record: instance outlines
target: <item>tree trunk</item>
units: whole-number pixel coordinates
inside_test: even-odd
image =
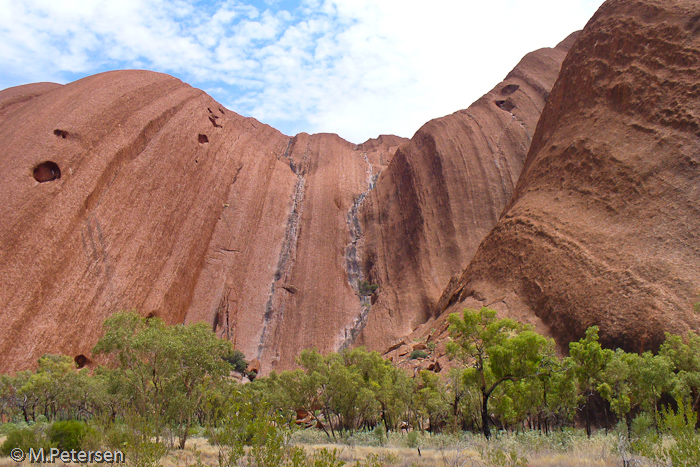
[[[590,410],[590,394],[588,394],[586,398],[586,429],[587,437],[590,438],[591,436],[591,431]]]
[[[186,441],[188,437],[189,428],[191,423],[191,417],[188,417],[183,431],[181,434],[179,441],[179,449],[184,451],[185,447]]]
[[[487,440],[491,438],[491,432],[489,426],[488,406],[488,402],[489,394],[482,394],[482,412],[481,416],[482,420],[482,431]]]

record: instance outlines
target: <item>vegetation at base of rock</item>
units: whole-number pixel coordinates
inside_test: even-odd
[[[368,281],[364,280],[360,280],[358,283],[358,294],[361,296],[369,296],[375,294],[379,286],[378,284],[372,284]]]
[[[313,427],[332,443],[364,434],[368,443],[382,447],[396,433],[406,433],[406,446],[423,448],[423,433],[483,433],[485,440],[510,432],[536,432],[553,442],[577,425],[585,426],[589,438],[598,426],[613,430],[619,421],[620,442],[617,451],[623,458],[640,455],[660,465],[700,465],[697,411],[700,403],[700,336],[691,332],[684,336],[668,335],[657,353],[636,354],[601,347],[596,326],[589,329],[584,338],[570,344],[568,357],[556,356],[553,342],[516,321],[498,318],[495,311],[485,308],[451,315],[449,352],[460,365],[440,374],[425,370],[409,374],[377,354],[358,347],[324,355],[311,348],[300,353],[297,370],[274,373],[243,385],[232,375],[243,370],[244,356],[205,325],[167,326],[157,318],[145,319],[132,312],[118,313],[105,322],[105,333],[92,351],[109,365],[79,370],[69,356],[46,355],[39,359],[37,370],[0,376],[0,417],[11,422],[0,426],[6,438],[0,449],[5,456],[14,448],[123,449],[131,466],[157,466],[169,450],[184,448],[188,438],[196,432],[216,448],[220,465],[344,465],[332,450],[309,453],[295,446],[290,438],[298,426]],[[485,446],[479,456],[490,465],[516,465],[524,459],[523,452]],[[368,458],[359,465],[387,465],[387,459]]]
[[[236,349],[232,351],[232,353],[224,358],[224,360],[231,364],[234,370],[240,373],[244,373],[249,363],[245,359],[245,355],[241,351]]]
[[[426,358],[428,357],[428,353],[424,350],[416,349],[411,352],[410,357],[412,359],[419,359]]]

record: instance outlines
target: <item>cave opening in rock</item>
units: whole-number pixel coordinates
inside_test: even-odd
[[[80,369],[91,363],[91,360],[83,354],[80,354],[76,356],[75,355],[74,360],[78,369]]]
[[[209,142],[207,135],[203,134],[199,134],[198,137],[198,141],[200,144],[204,144]]]
[[[508,84],[501,89],[500,93],[503,95],[510,95],[517,91],[518,90],[520,86],[516,84]]]
[[[500,100],[495,102],[496,105],[503,110],[510,112],[511,111],[516,107],[512,100],[508,99],[506,100]]]
[[[33,176],[37,181],[41,183],[50,181],[58,179],[61,177],[61,171],[59,165],[52,161],[46,161],[41,163],[34,167],[33,172]]]
[[[66,139],[68,135],[68,132],[64,130],[56,129],[53,131],[54,135],[63,139]]]

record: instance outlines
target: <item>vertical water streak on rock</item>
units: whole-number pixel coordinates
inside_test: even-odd
[[[346,248],[345,266],[348,277],[348,282],[353,289],[357,294],[362,308],[358,316],[353,320],[352,324],[344,328],[339,349],[344,349],[353,344],[355,340],[366,324],[371,306],[370,297],[361,295],[359,284],[361,280],[364,280],[358,256],[357,245],[362,236],[362,231],[358,216],[358,212],[359,208],[366,197],[373,188],[378,175],[374,175],[372,165],[369,161],[366,152],[363,152],[363,157],[367,165],[367,189],[356,198],[347,215],[347,221],[348,229],[351,241]]]
[[[275,297],[277,289],[277,282],[281,279],[288,276],[293,266],[298,240],[298,236],[306,185],[306,168],[309,156],[309,150],[308,143],[301,163],[297,165],[293,160],[290,153],[295,138],[290,138],[287,148],[283,157],[287,159],[291,170],[296,174],[297,178],[292,195],[292,206],[287,221],[287,225],[274,276],[270,286],[270,291],[263,318],[263,325],[257,351],[257,358],[261,358],[266,339],[271,329],[281,318],[284,312],[282,301],[275,309]]]

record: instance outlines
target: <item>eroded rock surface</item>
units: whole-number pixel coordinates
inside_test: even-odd
[[[370,189],[378,173],[388,164],[402,137],[384,136],[358,147],[334,135],[301,135],[291,138],[266,125],[228,111],[204,93],[169,76],[151,72],[127,71],[99,74],[64,86],[44,82],[0,91],[0,185],[3,191],[0,263],[0,371],[30,367],[45,352],[87,355],[102,332],[101,322],[115,311],[131,309],[175,323],[204,321],[243,350],[249,358],[259,358],[264,372],[280,359],[289,367],[300,349],[313,345],[323,350],[339,349],[363,309],[347,273],[358,260],[350,232],[357,201]]]
[[[561,64],[577,34],[573,34],[555,48],[546,48],[528,54],[501,83],[467,109],[429,122],[420,129],[409,143],[400,147],[388,169],[380,175],[376,187],[362,207],[362,223],[365,234],[363,246],[363,278],[379,286],[367,323],[357,342],[372,348],[384,349],[410,332],[417,326],[433,317],[438,299],[447,284],[455,284],[459,274],[472,258],[479,244],[497,222],[501,212],[511,198],[524,163],[536,125],[548,94],[558,75]]]
[[[698,206],[700,171],[700,4],[694,1],[610,0],[599,9],[572,47],[544,110],[513,199],[493,231],[485,239],[457,285],[443,297],[438,310],[457,311],[464,307],[464,299],[488,304],[550,333],[563,345],[582,336],[586,327],[599,324],[602,343],[635,351],[654,348],[663,340],[664,330],[678,333],[700,328],[700,314],[693,309],[700,300],[700,210]]]
[[[0,91],[0,186],[5,197],[0,207],[0,356],[0,372],[28,368],[44,353],[63,353],[89,359],[105,318],[118,311],[134,309],[172,324],[205,321],[257,363],[259,372],[290,368],[301,350],[312,346],[326,352],[361,343],[379,350],[429,318],[445,283],[470,260],[479,242],[495,223],[513,191],[538,118],[571,40],[554,49],[543,49],[528,55],[501,84],[467,110],[427,123],[411,141],[387,134],[357,146],[331,134],[285,136],[271,127],[223,108],[205,93],[166,75],[142,71],[123,71],[100,74],[66,85],[40,83]]]

